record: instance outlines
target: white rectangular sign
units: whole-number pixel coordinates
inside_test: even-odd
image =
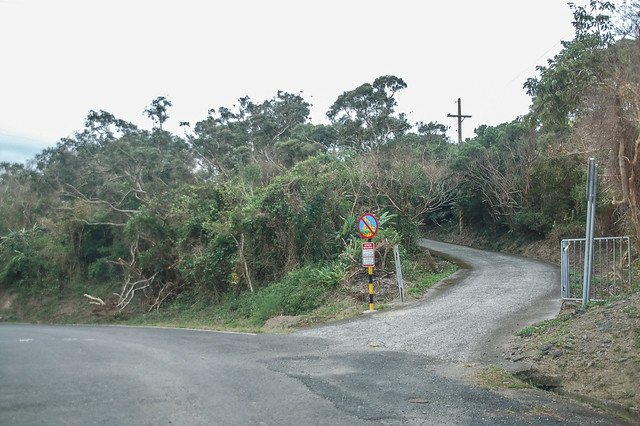
[[[375,267],[375,244],[372,242],[362,242],[362,267]]]

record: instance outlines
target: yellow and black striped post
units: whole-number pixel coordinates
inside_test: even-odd
[[[373,267],[368,267],[368,274],[369,284],[368,283],[369,290],[369,309],[370,311],[374,311],[374,298],[373,300],[374,295],[373,276]]]
[[[368,270],[368,280],[369,302],[369,311],[374,311],[374,296],[373,275],[373,267],[369,265]],[[368,242],[370,242],[373,240],[369,237]]]

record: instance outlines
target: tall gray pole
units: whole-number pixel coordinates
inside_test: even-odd
[[[583,279],[583,306],[589,302],[590,294],[590,288],[593,265],[593,255],[595,215],[596,185],[597,187],[597,165],[594,158],[589,158],[588,172],[587,195],[587,216],[586,225],[585,248],[584,268]]]
[[[461,100],[459,97],[457,100],[458,107],[458,111],[457,115],[453,114],[448,114],[447,117],[450,117],[457,118],[458,126],[458,143],[461,144],[463,140],[462,135],[462,122],[464,118],[470,118],[473,116],[469,115],[462,115]]]

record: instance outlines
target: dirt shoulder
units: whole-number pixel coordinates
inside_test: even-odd
[[[523,330],[522,336],[513,339],[508,350],[503,355],[506,360],[528,365],[522,376],[535,384],[579,397],[591,402],[602,401],[611,409],[623,415],[627,414],[632,421],[640,421],[640,292],[623,299],[585,309],[578,306],[565,308],[558,318]]]

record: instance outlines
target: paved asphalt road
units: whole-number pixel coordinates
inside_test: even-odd
[[[151,425],[180,424],[356,425],[364,424],[620,424],[616,419],[541,391],[490,391],[474,386],[469,376],[477,362],[490,355],[494,346],[502,341],[506,331],[521,314],[528,318],[549,315],[549,291],[556,288],[554,268],[546,264],[437,243],[424,242],[435,250],[464,258],[474,269],[458,275],[459,282],[429,295],[425,301],[402,310],[377,313],[357,320],[286,335],[256,335],[155,328],[0,324],[0,425],[62,424],[147,424]]]

